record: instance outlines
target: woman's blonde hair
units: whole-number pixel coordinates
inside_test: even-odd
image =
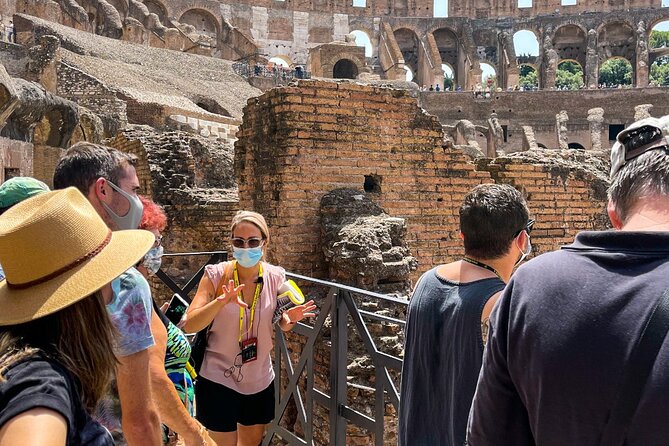
[[[265,240],[264,245],[265,249],[268,247],[270,240],[269,228],[264,217],[260,214],[256,212],[243,210],[237,212],[233,217],[230,230],[230,236],[233,237],[236,226],[243,222],[251,223],[257,227],[261,232],[262,236]]]
[[[53,314],[19,325],[0,327],[0,382],[4,379],[4,374],[8,368],[17,362],[39,353],[58,362],[68,370],[80,386],[80,394],[83,404],[89,412],[93,411],[101,397],[105,394],[110,379],[113,375],[117,362],[114,352],[115,331],[104,306],[102,295],[99,291]]]

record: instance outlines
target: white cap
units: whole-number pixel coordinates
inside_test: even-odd
[[[650,150],[657,149],[669,145],[669,115],[658,118],[646,118],[635,122],[619,133],[611,150],[611,168],[610,177],[613,178],[616,173],[629,161]],[[646,135],[651,139],[640,137],[637,140],[639,145],[634,145],[630,135],[634,136],[634,132],[640,135]],[[638,131],[646,126],[647,130]],[[657,136],[652,137],[653,133]]]

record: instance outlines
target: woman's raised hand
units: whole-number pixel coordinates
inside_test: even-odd
[[[229,280],[228,286],[223,286],[223,293],[219,296],[216,297],[216,301],[221,302],[225,305],[231,302],[236,302],[239,306],[244,308],[248,308],[248,306],[241,297],[241,291],[245,285],[241,284],[235,288],[233,280]]]
[[[315,317],[316,315],[314,312],[317,308],[313,300],[311,300],[301,305],[298,305],[287,310],[285,312],[288,318],[288,323],[293,324],[302,320],[307,317]]]

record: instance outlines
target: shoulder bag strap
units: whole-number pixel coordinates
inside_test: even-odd
[[[613,407],[601,438],[600,446],[610,446],[623,445],[633,416],[636,411],[648,378],[660,349],[669,330],[669,290],[666,290],[659,300],[652,312],[633,351],[625,371],[623,383]]]

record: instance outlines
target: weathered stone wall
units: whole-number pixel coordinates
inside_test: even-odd
[[[30,176],[33,172],[33,144],[9,139],[0,136],[0,183],[4,182],[5,180],[14,176]]]
[[[568,114],[569,142],[579,143],[587,149],[592,148],[589,133],[588,111],[593,108],[603,108],[603,133],[602,144],[606,147],[610,146],[608,129],[610,125],[628,125],[635,120],[635,106],[643,104],[652,104],[652,115],[659,116],[669,114],[669,104],[666,100],[667,89],[647,87],[643,88],[607,90],[549,91],[535,91],[497,92],[489,99],[474,99],[471,92],[419,92],[419,104],[430,113],[436,115],[443,124],[453,125],[459,120],[468,119],[479,125],[484,125],[486,117],[493,113],[497,114],[500,124],[507,126],[508,143],[511,148],[520,150],[522,146],[522,126],[532,126],[538,143],[550,148],[558,148],[555,133],[555,115],[564,109]]]
[[[125,102],[117,98],[115,92],[110,89],[99,80],[64,62],[60,62],[57,69],[57,94],[87,108],[98,115],[102,119],[106,136],[114,135],[127,124],[128,120]]]
[[[64,152],[64,149],[41,145],[35,145],[33,152],[33,171],[32,176],[47,184],[49,187],[53,187],[53,175],[58,161]]]
[[[301,81],[298,86],[277,89],[249,101],[238,137],[235,160],[241,207],[254,209],[268,217],[275,243],[283,248],[273,252],[271,258],[289,270],[317,277],[325,276],[319,229],[318,202],[324,194],[336,188],[345,187],[370,191],[375,201],[392,216],[405,218],[408,226],[407,243],[419,263],[417,275],[433,265],[455,258],[462,254],[458,230],[458,208],[465,193],[476,184],[497,181],[508,182],[528,191],[530,208],[537,219],[537,231],[534,239],[538,253],[553,249],[570,240],[578,229],[603,228],[605,164],[584,154],[581,160],[574,159],[574,154],[525,154],[475,163],[460,151],[442,148],[442,129],[436,117],[426,114],[406,92],[354,84]]]
[[[145,126],[131,126],[106,143],[111,146],[138,156],[137,172],[142,189],[141,193],[150,197],[164,208],[168,217],[168,226],[164,233],[163,244],[167,253],[216,251],[228,249],[229,228],[232,217],[240,207],[232,176],[231,149],[223,142],[216,142],[184,132],[160,132]],[[163,271],[182,284],[205,263],[209,256],[163,257]],[[171,297],[171,292],[158,280],[151,280],[157,302]]]
[[[6,69],[10,76],[15,77],[21,77],[25,75],[29,58],[27,49],[23,46],[2,41],[0,41],[0,62]]]

